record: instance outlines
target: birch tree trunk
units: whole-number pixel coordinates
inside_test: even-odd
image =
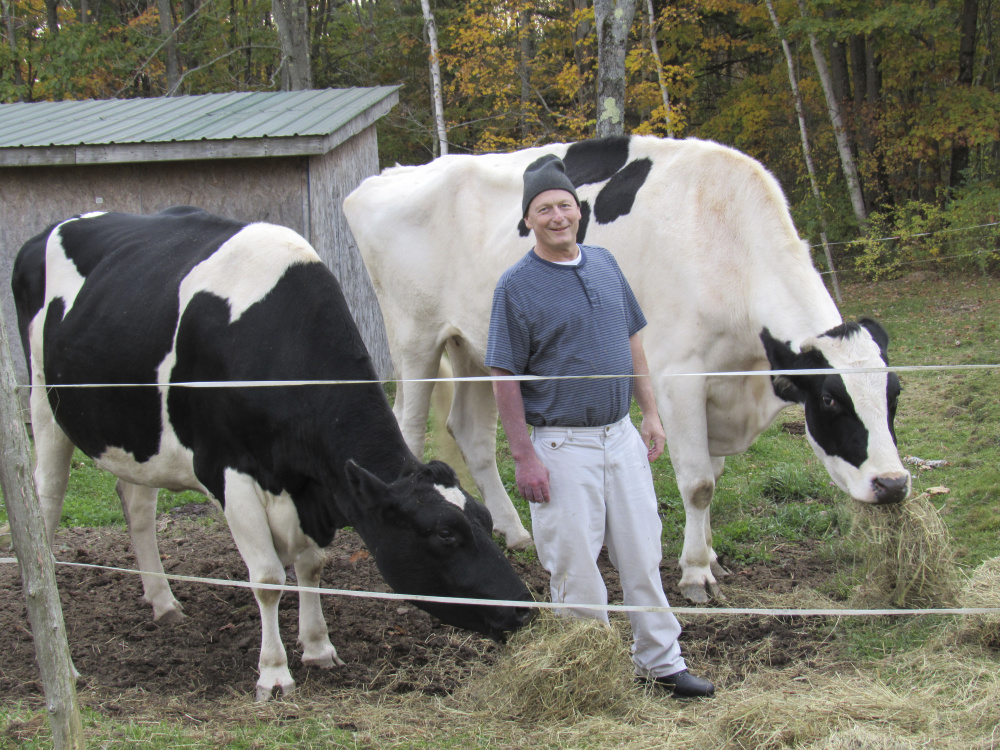
[[[429,0],[421,0],[421,4],[430,52],[430,72],[432,88],[432,99],[439,152],[442,156],[448,154],[448,143],[444,117],[442,85],[439,61],[439,49],[435,21],[429,5]]]
[[[840,108],[833,91],[831,76],[825,57],[815,34],[810,31],[809,39],[812,52],[826,100],[829,114],[834,130],[839,154],[853,209],[859,224],[863,226],[867,221],[867,215],[856,164],[851,152],[848,134],[846,130]],[[799,11],[804,18],[808,16],[805,0],[798,0]]]
[[[310,42],[308,32],[308,9],[306,0],[272,0],[272,13],[277,29],[282,55],[282,60],[280,65],[281,87],[283,91],[308,89],[312,87],[310,52]]]
[[[5,324],[0,315],[0,449],[0,479],[19,565],[36,653],[42,679],[46,705],[55,750],[77,750],[85,747],[75,684],[76,671],[72,664],[54,571],[54,559],[47,544],[44,527],[32,480],[29,445],[17,391],[14,371]]]
[[[665,113],[667,132],[669,137],[674,137],[674,131],[669,94],[664,78],[664,73],[656,37],[656,18],[653,4],[653,0],[646,0],[649,23],[651,52],[656,66],[660,91]]]
[[[628,36],[634,16],[637,0],[594,0],[598,45],[597,106],[597,138],[624,134],[624,117],[626,82],[625,63]]]
[[[832,253],[826,231],[826,222],[823,210],[822,201],[811,153],[805,119],[804,109],[794,69],[794,63],[791,51],[787,41],[784,36],[777,16],[772,4],[771,0],[765,0],[767,9],[775,29],[779,37],[786,60],[789,80],[799,125],[800,134],[803,151],[811,186],[822,228],[820,233],[826,259],[831,274],[835,297],[838,303],[842,303],[842,299],[838,279],[832,257]]]

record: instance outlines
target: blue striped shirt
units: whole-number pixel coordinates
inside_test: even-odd
[[[504,272],[495,288],[485,364],[521,375],[555,376],[578,375],[621,375],[626,377],[585,379],[525,381],[520,384],[527,423],[536,426],[600,426],[614,423],[628,414],[632,393],[632,359],[629,338],[647,324],[629,285],[609,250],[594,246],[580,246],[581,260],[575,267],[545,261],[532,250]]]

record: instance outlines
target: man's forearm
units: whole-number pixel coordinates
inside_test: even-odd
[[[519,381],[493,381],[493,388],[501,421],[513,456],[516,462],[529,455],[535,455],[526,423],[523,401]],[[492,368],[492,374],[497,377],[510,376],[511,372],[498,368]]]

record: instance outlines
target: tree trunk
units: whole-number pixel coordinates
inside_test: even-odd
[[[867,214],[856,164],[851,152],[849,140],[840,108],[833,94],[831,76],[824,56],[815,33],[810,32],[809,38],[813,56],[827,103],[829,114],[835,133],[838,150],[852,205],[859,224],[863,226],[867,221]],[[804,0],[797,0],[801,15],[807,18],[808,12]]]
[[[834,94],[838,101],[843,105],[851,99],[851,85],[846,48],[843,42],[839,40],[833,40],[830,45],[830,52],[831,70]]]
[[[771,0],[765,0],[765,4],[781,43],[788,69],[788,75],[799,126],[802,147],[813,194],[822,228],[821,233],[821,238],[837,302],[842,303],[841,293],[826,229],[826,223],[820,191],[811,152],[806,125],[804,109],[794,69],[794,60],[788,43],[784,36],[777,16],[773,8]]]
[[[528,111],[528,106],[531,96],[530,72],[533,55],[533,47],[531,33],[531,8],[523,8],[519,15],[519,38],[520,54],[518,68],[521,87],[520,94],[520,135],[522,143],[526,143],[529,134]]]
[[[24,86],[24,80],[22,75],[14,23],[10,0],[3,0],[2,6],[8,39],[8,45],[12,53],[13,73],[13,84],[19,89]],[[19,98],[23,98],[23,92],[19,92]]]
[[[75,684],[76,672],[71,659],[54,569],[54,559],[47,545],[45,530],[32,480],[29,443],[24,423],[5,324],[0,315],[0,447],[0,480],[20,569],[37,660],[42,678],[46,706],[55,750],[77,750],[85,747]]]
[[[628,35],[633,21],[637,0],[594,0],[598,45],[597,108],[597,138],[624,134],[624,120],[626,81],[625,60],[627,52]]]
[[[57,37],[59,29],[57,10],[60,0],[45,0],[45,4],[47,13],[47,25],[53,37]]]
[[[957,82],[959,86],[969,88],[973,80],[974,56],[976,41],[978,13],[978,0],[964,0],[960,26],[961,30],[961,36],[959,54],[959,69]],[[965,171],[969,166],[970,149],[967,142],[960,140],[952,145],[950,177],[950,187],[955,188],[962,186],[965,181]]]
[[[272,14],[277,27],[282,56],[280,67],[281,89],[285,91],[308,89],[312,87],[311,65],[309,51],[308,18],[308,8],[306,0],[272,0]]]
[[[574,60],[582,83],[578,96],[578,103],[582,105],[588,102],[594,101],[596,95],[594,86],[590,76],[592,72],[591,64],[587,62],[590,57],[586,54],[585,43],[591,32],[591,24],[583,13],[588,7],[588,0],[570,0],[574,15],[580,17],[574,28]]]
[[[166,68],[166,96],[176,96],[179,82],[179,67],[176,41],[174,35],[172,15],[171,0],[156,0],[159,13],[159,30],[165,40]]]
[[[434,17],[429,6],[429,0],[421,0],[421,4],[430,51],[430,72],[432,87],[432,100],[439,155],[445,155],[449,153],[443,105],[442,85],[439,61],[439,52],[436,28]]]
[[[653,4],[653,0],[646,0],[649,23],[651,52],[656,66],[661,97],[665,112],[666,126],[668,137],[674,137],[674,131],[669,94],[666,84],[656,36],[656,18]]]

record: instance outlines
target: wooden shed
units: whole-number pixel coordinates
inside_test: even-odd
[[[381,378],[390,377],[392,369],[381,315],[369,278],[342,212],[342,201],[363,179],[379,171],[375,122],[398,102],[398,86],[285,92],[251,92],[149,99],[23,103],[0,105],[0,302],[21,382],[27,382],[27,371],[19,352],[15,314],[9,283],[13,261],[22,243],[54,222],[88,211],[152,213],[174,205],[191,205],[242,221],[266,221],[290,227],[306,237],[338,277]]]

